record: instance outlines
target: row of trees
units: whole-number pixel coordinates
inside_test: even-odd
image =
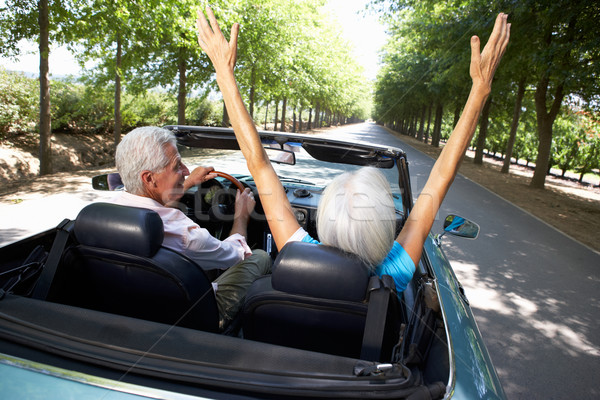
[[[51,129],[53,133],[90,134],[110,135],[114,129],[114,94],[110,88],[101,88],[78,82],[73,79],[52,79],[51,84],[52,99],[51,108]],[[28,77],[19,72],[7,71],[0,66],[0,141],[9,135],[14,136],[24,135],[29,139],[37,133],[39,106],[38,90],[39,80]],[[177,123],[177,110],[178,106],[176,97],[166,91],[152,90],[141,96],[124,91],[122,95],[121,110],[123,131],[128,131],[138,126],[152,125],[159,126]],[[186,120],[189,124],[198,125],[220,126],[222,121],[222,110],[221,101],[208,99],[204,96],[191,96],[186,100]]]
[[[0,50],[6,55],[19,56],[18,42],[23,39],[38,40],[40,59],[40,109],[39,118],[41,175],[52,171],[50,152],[51,125],[50,88],[48,58],[51,45],[67,45],[82,65],[92,62],[96,65],[86,75],[87,83],[101,89],[110,87],[114,94],[114,140],[117,145],[122,133],[122,95],[124,86],[132,94],[142,94],[158,86],[170,89],[177,94],[177,123],[184,124],[187,98],[193,90],[209,91],[215,87],[209,60],[198,47],[195,29],[196,11],[205,7],[196,0],[146,0],[142,1],[120,0],[6,0],[0,11]],[[356,61],[350,56],[350,46],[341,38],[339,29],[324,12],[325,0],[241,0],[237,1],[216,0],[210,2],[222,26],[229,27],[234,22],[241,22],[238,58],[238,76],[242,93],[246,96],[252,115],[257,104],[281,106],[281,120],[286,120],[285,110],[290,110],[301,119],[304,109],[310,117],[326,115],[328,120],[343,121],[349,118],[367,118],[370,98],[369,85]]]
[[[52,79],[51,88],[54,97],[51,106],[51,129],[53,133],[61,132],[75,134],[86,133],[108,135],[114,131],[114,94],[111,87],[99,88],[93,85],[79,82],[74,78]],[[0,66],[0,142],[7,136],[31,135],[37,133],[39,102],[37,95],[39,80],[28,77],[19,72],[9,71]],[[159,126],[178,124],[178,100],[174,94],[164,90],[150,90],[141,95],[124,90],[121,97],[121,112],[122,128],[125,132],[139,126]],[[330,114],[311,112],[307,115],[292,113],[283,124],[280,113],[266,103],[257,107],[255,121],[266,129],[299,131],[336,123],[336,117]],[[203,126],[222,126],[224,109],[221,100],[201,92],[187,96],[185,104],[185,120],[187,124]]]
[[[380,12],[389,28],[390,38],[383,55],[383,66],[377,79],[375,101],[375,118],[421,138],[431,130],[432,143],[437,146],[443,134],[444,116],[452,121],[447,132],[455,125],[470,88],[468,69],[470,55],[469,38],[476,33],[485,42],[498,12],[507,12],[512,23],[510,44],[496,76],[492,92],[483,110],[475,143],[476,150],[475,163],[482,163],[484,147],[504,155],[506,173],[512,157],[535,157],[535,170],[531,186],[544,188],[545,178],[553,163],[563,169],[577,167],[583,173],[600,166],[600,143],[597,118],[600,96],[600,39],[596,26],[600,18],[600,4],[583,0],[558,0],[551,2],[539,0],[449,1],[373,0],[371,6]]]

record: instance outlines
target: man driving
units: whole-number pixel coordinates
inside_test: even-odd
[[[246,242],[248,221],[256,203],[253,195],[249,188],[237,192],[233,225],[229,236],[223,240],[217,239],[174,206],[189,188],[216,177],[212,167],[199,167],[190,172],[183,163],[176,146],[176,139],[170,131],[157,127],[141,127],[133,130],[124,137],[117,147],[115,158],[117,168],[125,188],[112,201],[117,204],[154,210],[161,217],[164,227],[164,235],[163,246],[183,254],[193,260],[204,269],[213,269],[217,268],[226,270],[212,282],[219,311],[219,329],[224,330],[235,317],[242,305],[248,288],[258,277],[270,273],[271,259],[267,253],[261,250],[251,250]]]

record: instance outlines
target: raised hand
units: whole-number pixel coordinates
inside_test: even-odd
[[[196,25],[198,33],[198,42],[200,46],[208,55],[218,75],[220,71],[224,68],[230,71],[234,70],[237,54],[237,39],[239,31],[239,24],[235,23],[232,25],[230,39],[228,43],[220,29],[215,16],[210,7],[206,7],[206,12],[209,21],[208,22],[203,12],[199,10]]]
[[[510,26],[507,22],[507,15],[502,13],[497,16],[493,31],[483,51],[480,53],[480,42],[477,36],[471,37],[471,54],[470,73],[473,83],[470,94],[460,118],[440,155],[434,165],[428,179],[409,216],[402,230],[396,239],[408,253],[417,266],[421,256],[424,242],[431,229],[433,223],[441,204],[447,193],[456,175],[461,161],[471,141],[477,125],[480,113],[491,90],[491,85],[495,71],[506,48],[509,40]]]
[[[471,37],[471,54],[470,75],[473,81],[474,85],[481,85],[490,89],[494,74],[508,44],[510,35],[510,25],[507,21],[507,14],[501,13],[497,17],[495,23],[494,28],[490,37],[482,52],[480,52],[480,39],[476,36]]]

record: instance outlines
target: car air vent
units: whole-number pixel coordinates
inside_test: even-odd
[[[297,188],[299,189],[295,189],[293,193],[295,197],[301,198],[308,197],[311,195],[309,191],[307,189],[301,188]]]

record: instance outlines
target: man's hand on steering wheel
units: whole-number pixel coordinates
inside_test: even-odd
[[[245,188],[243,192],[237,191],[235,203],[235,209],[234,220],[240,219],[246,222],[246,224],[249,219],[250,215],[254,209],[256,202],[253,193],[250,188]]]
[[[203,167],[201,166],[194,169],[186,179],[184,182],[184,191],[186,191],[192,187],[217,177],[217,175],[213,173],[214,169],[213,167]]]

